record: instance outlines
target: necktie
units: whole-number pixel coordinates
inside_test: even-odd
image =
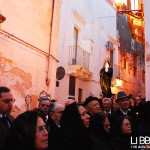
[[[8,121],[6,116],[3,116],[1,119],[2,122],[4,126],[8,129],[9,129]]]

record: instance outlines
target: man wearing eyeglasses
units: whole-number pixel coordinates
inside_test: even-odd
[[[53,145],[55,148],[55,145],[57,138],[59,134],[60,128],[61,127],[60,124],[60,120],[63,112],[65,108],[64,105],[60,104],[62,103],[57,102],[53,102],[53,104],[52,102],[49,108],[49,111],[48,112],[49,118],[47,122],[47,126],[48,134],[49,144],[53,150]]]
[[[14,101],[16,100],[14,99],[12,94],[9,88],[5,87],[0,87],[0,143],[1,143],[3,139],[4,139],[8,132],[10,127],[11,127],[12,123],[14,119],[10,114],[12,110]]]
[[[38,101],[39,101],[38,109],[40,110],[43,116],[43,119],[45,123],[47,122],[48,118],[48,110],[51,103],[50,97],[46,95],[41,97],[40,97]]]

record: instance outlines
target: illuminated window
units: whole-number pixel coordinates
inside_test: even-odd
[[[139,9],[138,4],[138,0],[131,0],[131,10],[138,10]]]

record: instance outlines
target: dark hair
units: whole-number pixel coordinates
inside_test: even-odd
[[[89,97],[85,99],[84,106],[87,106],[88,103],[94,100],[97,100],[99,103],[99,99],[97,97],[89,96]]]
[[[76,102],[73,103],[68,105],[67,105],[64,111],[60,120],[60,124],[62,128],[61,127],[60,135],[62,135],[62,137],[59,141],[61,142],[59,143],[63,143],[61,147],[58,149],[67,149],[69,145],[70,148],[70,144],[68,143],[72,143],[72,148],[74,149],[83,150],[81,149],[91,150],[92,146],[92,141],[90,136],[88,132],[88,130],[83,123],[82,118],[81,120],[81,115],[80,115],[78,110],[80,106],[83,106],[80,104],[76,104]]]
[[[72,128],[80,128],[84,126],[83,123],[83,122],[79,113],[78,108],[83,105],[79,104],[76,104],[76,102],[75,102],[71,104],[66,106],[65,110],[64,111],[60,120],[60,124],[62,127],[69,128],[67,127]]]
[[[93,116],[92,115],[90,119],[90,123],[89,127],[92,134],[97,137],[101,137],[105,135],[106,133],[105,129],[104,128],[104,122],[107,116],[102,112],[98,112],[100,113],[95,113]]]
[[[10,92],[10,89],[6,87],[0,87],[0,99],[1,97],[1,93],[6,92],[4,93]]]
[[[3,149],[10,149],[8,148],[19,150],[33,150],[35,149],[35,145],[34,141],[35,141],[36,128],[37,122],[37,118],[40,117],[40,116],[37,111],[26,111],[18,116],[13,123],[13,124],[7,137],[4,141],[4,143],[3,143],[5,148]]]
[[[128,119],[130,121],[128,117],[126,116],[119,116],[121,117],[117,117],[114,122],[113,125],[112,131],[114,136],[119,136],[125,133],[122,132],[122,127],[123,121],[124,119]]]

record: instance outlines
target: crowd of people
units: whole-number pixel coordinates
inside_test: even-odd
[[[131,137],[146,136],[150,137],[150,101],[144,102],[138,97],[134,100],[131,96],[127,96],[124,91],[118,92],[116,96],[113,94],[111,98],[104,97],[100,99],[94,96],[90,96],[85,99],[84,103],[79,104],[73,100],[67,100],[64,106],[55,100],[51,100],[47,95],[43,96],[38,99],[39,103],[37,108],[23,113],[14,118],[10,115],[13,107],[14,99],[10,89],[6,87],[0,87],[0,150],[8,150],[12,149],[19,150],[61,150],[59,149],[68,150],[131,150]]]

